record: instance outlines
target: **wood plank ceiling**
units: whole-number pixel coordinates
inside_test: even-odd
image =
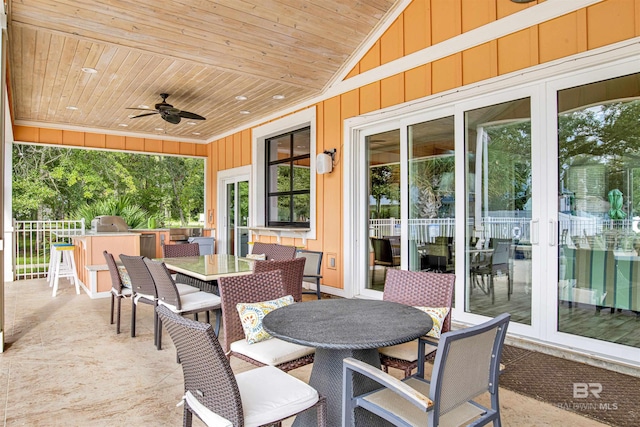
[[[122,132],[148,137],[173,137],[203,142],[320,94],[393,7],[396,0],[361,0],[347,3],[341,0],[175,0],[169,1],[147,0],[9,0],[8,8],[10,100],[14,123],[99,132]],[[182,119],[178,125],[167,123],[157,114],[139,118],[129,116],[145,112],[125,109],[131,107],[147,106],[152,109],[161,101],[160,93],[171,94],[166,101],[177,108],[205,116],[205,121]],[[83,67],[95,69],[97,73],[82,72]]]

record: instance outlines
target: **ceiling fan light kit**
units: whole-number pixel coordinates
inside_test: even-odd
[[[206,118],[197,114],[175,108],[173,105],[167,103],[166,100],[170,94],[165,93],[161,93],[162,102],[155,104],[154,110],[146,108],[132,107],[126,109],[149,111],[149,112],[140,114],[130,117],[133,119],[152,115],[159,114],[162,119],[170,123],[175,124],[180,123],[181,119],[185,118],[193,120],[206,120]]]

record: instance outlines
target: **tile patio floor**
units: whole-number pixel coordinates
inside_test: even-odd
[[[167,333],[163,335],[163,351],[157,351],[152,343],[152,310],[144,304],[138,308],[137,338],[130,338],[130,301],[123,303],[122,333],[115,335],[115,325],[109,325],[109,299],[90,299],[86,294],[76,295],[66,281],[62,281],[57,297],[53,299],[45,279],[6,283],[5,289],[5,351],[0,357],[0,410],[5,426],[180,426],[182,422],[182,407],[175,407],[183,392],[182,371],[176,361],[174,348]],[[581,416],[506,390],[500,389],[503,426],[600,426],[604,425]],[[232,358],[232,368],[238,372],[253,368],[248,364]],[[308,381],[310,366],[290,372],[297,377]],[[194,426],[204,425],[194,417]]]

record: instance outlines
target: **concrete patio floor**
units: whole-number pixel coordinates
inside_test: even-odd
[[[76,295],[73,288],[63,281],[56,297],[52,298],[50,289],[44,279],[6,283],[5,289],[5,352],[0,355],[0,395],[4,425],[55,426],[182,426],[182,407],[176,407],[183,393],[183,380],[180,365],[176,363],[175,351],[167,332],[163,336],[163,350],[157,351],[152,343],[152,309],[143,305],[138,308],[137,338],[130,338],[130,300],[123,302],[121,334],[115,335],[115,325],[109,325],[109,299],[90,299],[86,294]],[[503,426],[536,426],[579,425],[584,427],[605,425],[581,416],[501,388],[500,394]],[[293,375],[307,382],[311,370],[309,366],[290,371]],[[252,365],[232,358],[232,368],[237,372],[252,369]],[[194,417],[194,426],[203,426],[201,422]],[[400,371],[392,370],[394,375],[400,375]]]

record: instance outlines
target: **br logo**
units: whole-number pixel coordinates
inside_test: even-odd
[[[587,398],[591,395],[599,399],[602,391],[603,387],[601,383],[573,383],[573,397],[578,399]]]

